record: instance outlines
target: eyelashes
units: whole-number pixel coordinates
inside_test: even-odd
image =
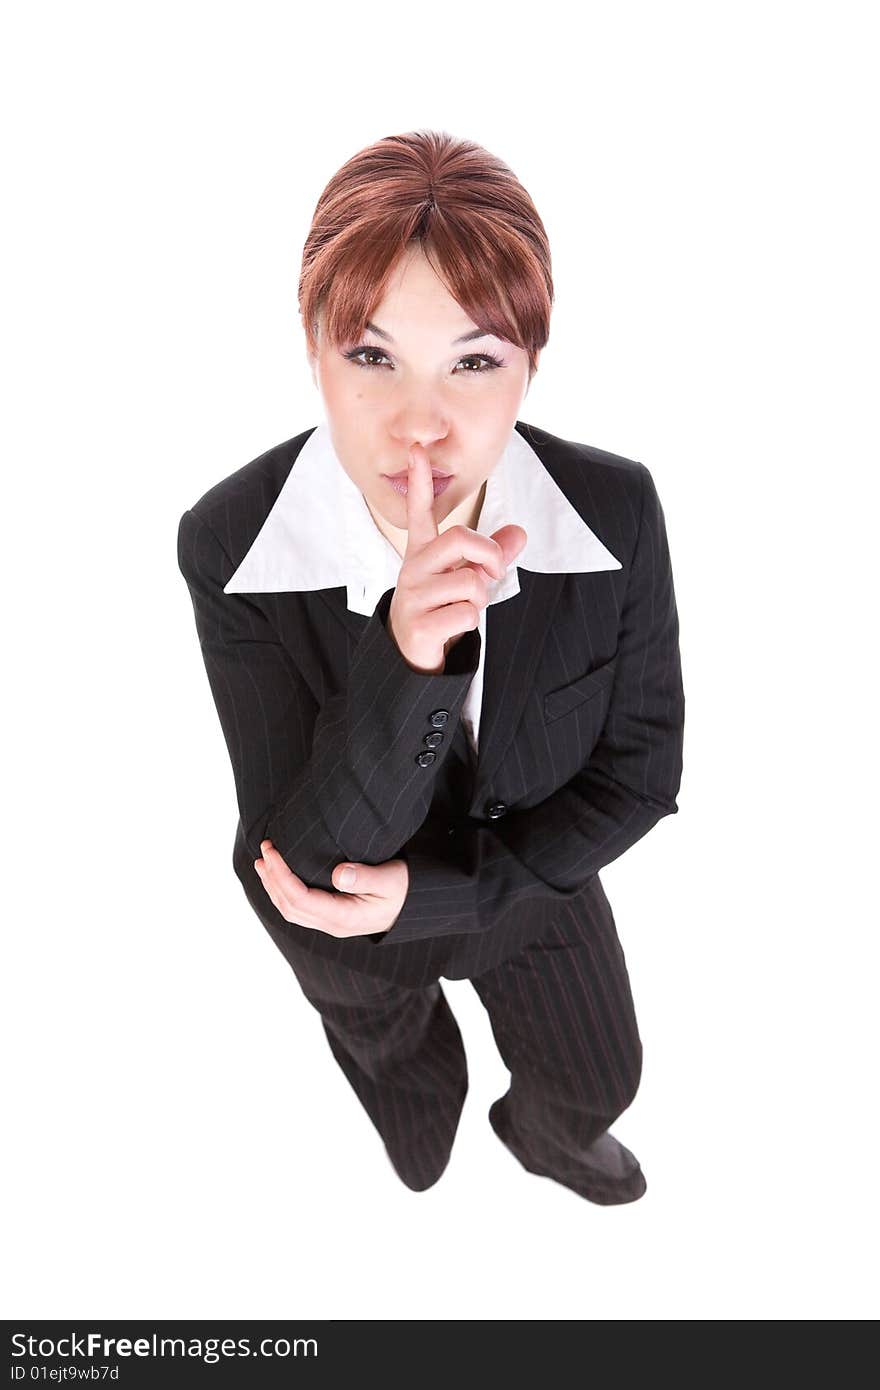
[[[375,356],[387,358],[387,354],[382,350],[369,345],[364,345],[343,353],[344,357],[358,367],[368,370],[386,370],[376,362],[366,362],[356,360],[363,354],[371,354]],[[464,374],[473,376],[490,374],[493,370],[504,367],[504,363],[491,354],[477,353],[463,355],[458,361],[480,361],[486,365],[478,370],[466,370]]]

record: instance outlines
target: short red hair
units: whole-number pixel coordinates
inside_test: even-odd
[[[329,181],[318,201],[304,248],[298,291],[300,311],[310,354],[317,354],[317,322],[320,309],[325,309],[325,332],[330,343],[356,342],[384,294],[394,266],[409,244],[417,241],[456,301],[478,326],[528,351],[530,380],[536,368],[536,353],[547,344],[553,296],[550,250],[545,228],[529,195],[506,164],[474,142],[441,131],[421,130],[383,138],[352,156]]]

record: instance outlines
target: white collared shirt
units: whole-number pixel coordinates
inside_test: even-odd
[[[227,593],[306,591],[346,586],[348,609],[371,617],[383,592],[396,586],[403,560],[374,521],[363,496],[338,459],[326,421],[317,426],[302,447],[275,502],[246,556],[223,589]],[[500,580],[489,583],[489,606],[519,594],[519,567],[541,573],[567,573],[617,569],[622,567],[571,505],[524,437],[514,429],[496,466],[489,475],[475,531],[488,536],[506,524],[519,524],[527,532],[528,542]],[[477,751],[486,649],[486,610],[480,610],[479,630],[482,638],[479,663],[461,710],[461,719],[472,748]]]

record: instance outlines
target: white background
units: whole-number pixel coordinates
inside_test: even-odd
[[[5,1316],[641,1319],[847,1319],[876,1317],[877,698],[874,601],[877,446],[876,68],[870,5],[769,3],[490,7],[153,4],[31,4],[6,13],[0,90],[3,106],[4,780]],[[472,138],[508,162],[535,200],[551,239],[556,296],[552,331],[522,417],[554,433],[645,461],[664,504],[679,606],[688,722],[680,810],[602,874],[626,953],[646,1056],[639,1094],[612,1131],[640,1157],[649,1191],[633,1205],[604,1209],[522,1169],[491,1131],[485,1113],[509,1079],[469,981],[444,983],[467,1047],[471,1084],[451,1162],[437,1186],[417,1195],[400,1183],[285,961],[249,908],[230,865],[236,818],[234,784],[175,554],[178,517],[215,481],[322,418],[295,303],[302,245],[319,192],[343,161],[378,137],[423,127]]]

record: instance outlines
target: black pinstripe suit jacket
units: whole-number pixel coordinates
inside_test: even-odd
[[[520,593],[486,609],[487,643],[478,755],[475,759],[458,717],[480,654],[480,632],[469,632],[451,649],[442,675],[425,675],[407,666],[385,626],[393,590],[387,590],[370,618],[348,610],[345,588],[250,595],[222,592],[264,523],[311,429],[264,453],[208,490],[179,520],[178,561],[191,595],[202,654],[232,765],[239,813],[232,863],[250,904],[282,951],[299,946],[376,976],[411,985],[477,975],[519,949],[552,922],[561,904],[597,891],[597,874],[665,816],[676,812],[682,769],[684,706],[677,612],[663,510],[646,465],[515,422],[579,515],[622,562],[619,569],[571,574],[520,573]],[[399,855],[408,861],[410,886],[402,912],[389,932],[343,939],[285,921],[269,899],[253,866],[265,837],[307,884],[334,891],[329,874],[343,860],[379,864]],[[424,735],[437,730],[436,711],[448,713],[434,761],[423,767]]]

